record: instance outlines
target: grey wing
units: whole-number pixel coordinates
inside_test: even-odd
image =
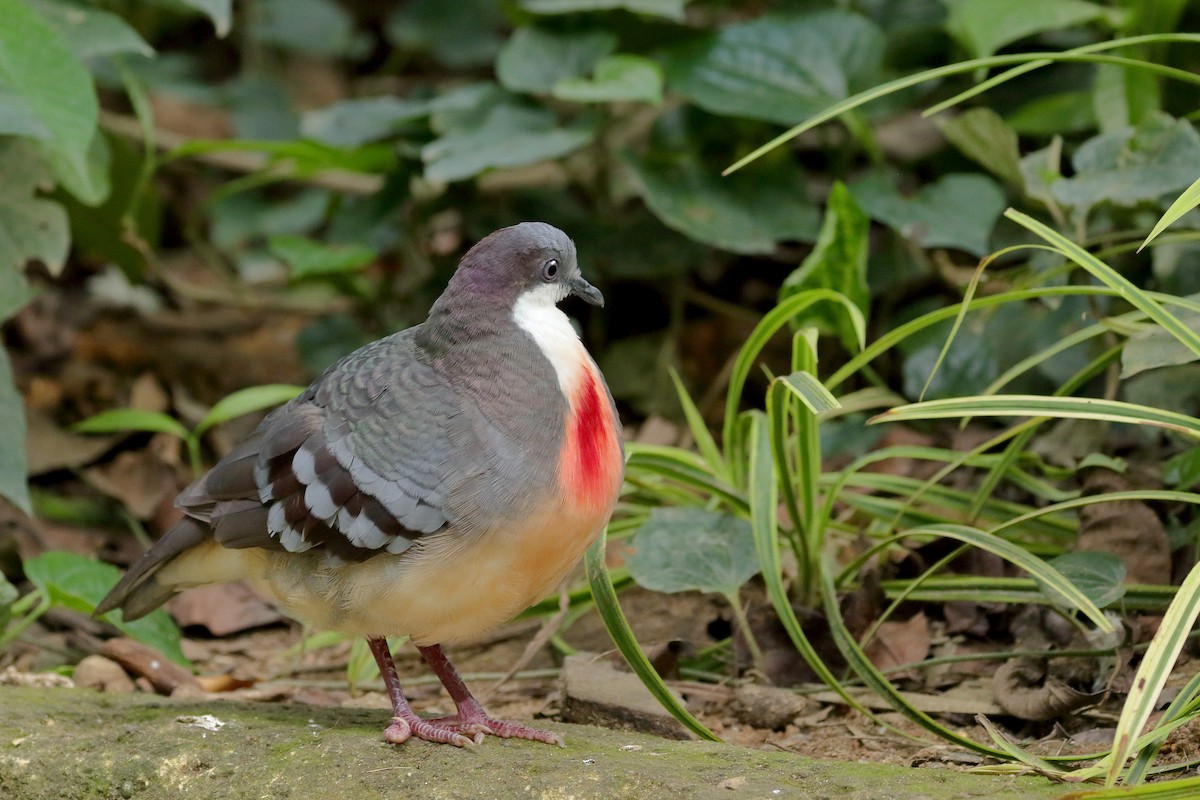
[[[230,548],[259,547],[299,552],[318,547],[342,560],[361,560],[384,552],[401,553],[422,535],[441,530],[449,523],[443,502],[445,466],[449,449],[448,426],[458,411],[455,395],[426,364],[416,359],[411,336],[404,332],[367,346],[331,368],[302,395],[269,415],[252,436],[180,497],[179,504],[191,515],[208,521],[218,542]]]

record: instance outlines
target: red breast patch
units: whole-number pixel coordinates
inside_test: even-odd
[[[567,435],[563,455],[563,468],[566,487],[579,505],[599,509],[608,507],[616,491],[614,487],[622,463],[616,438],[613,413],[607,398],[600,388],[591,365],[587,364],[582,371],[577,391],[572,403],[572,412],[567,425]]]

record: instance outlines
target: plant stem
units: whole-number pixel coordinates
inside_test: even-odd
[[[766,675],[764,656],[755,638],[746,616],[744,607],[741,602],[737,591],[725,595],[733,613],[737,624],[742,633],[747,647],[750,651],[754,668],[761,674]]]

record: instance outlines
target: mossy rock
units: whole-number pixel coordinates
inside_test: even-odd
[[[414,741],[398,747],[383,743],[380,733],[385,721],[377,711],[166,699],[143,695],[108,695],[82,690],[0,687],[0,796],[6,800],[62,800],[186,798],[276,798],[294,800],[509,798],[564,800],[571,798],[722,798],[905,799],[1057,797],[1062,790],[1041,779],[1000,777],[857,763],[820,762],[798,756],[711,743],[670,741],[646,735],[578,725],[548,725],[567,739],[566,749],[491,738],[469,751]],[[210,732],[182,718],[212,715],[225,724]]]

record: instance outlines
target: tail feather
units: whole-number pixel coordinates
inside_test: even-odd
[[[178,589],[156,581],[156,573],[165,565],[180,555],[210,538],[212,534],[208,525],[197,519],[186,516],[177,523],[139,559],[133,564],[121,579],[96,607],[97,616],[118,608],[123,609],[123,617],[127,621],[139,618],[149,613],[169,599]]]

